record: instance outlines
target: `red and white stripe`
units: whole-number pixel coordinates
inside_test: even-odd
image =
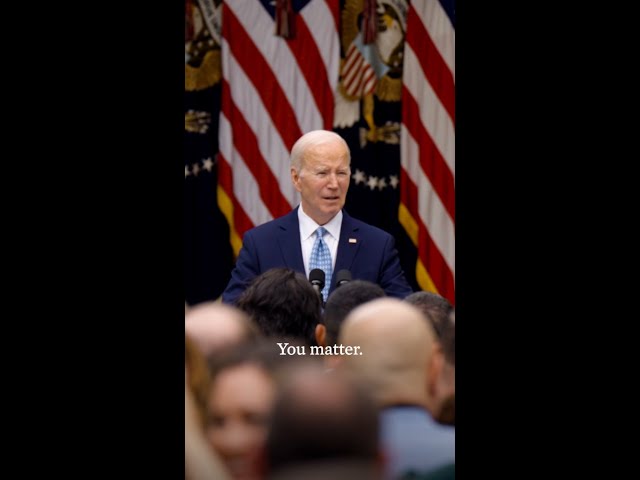
[[[285,39],[275,35],[275,21],[261,2],[241,0],[225,0],[223,5],[222,24],[222,100],[219,130],[219,186],[230,200],[231,210],[224,211],[235,234],[241,238],[246,230],[289,212],[300,201],[290,179],[289,153],[296,140],[305,133],[318,129],[332,129],[334,97],[338,81],[340,50],[338,31],[339,0],[311,0],[295,16],[295,38]]]
[[[418,251],[417,280],[423,289],[436,291],[454,303],[455,299],[455,30],[449,18],[438,0],[412,0],[408,11],[403,71],[401,145],[401,223],[403,209],[409,216],[403,224],[416,244]]]

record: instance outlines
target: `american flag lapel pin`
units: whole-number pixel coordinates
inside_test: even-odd
[[[357,239],[355,238],[349,238],[348,242],[352,244],[356,244],[357,243]]]

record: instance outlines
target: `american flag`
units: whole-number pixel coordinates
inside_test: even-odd
[[[384,68],[380,62],[372,61],[371,56],[376,55],[376,51],[371,44],[367,45],[363,44],[362,34],[359,34],[347,50],[345,61],[341,70],[345,91],[349,97],[361,97],[374,92],[377,82],[377,78],[384,74]],[[376,72],[376,68],[381,71]]]
[[[453,0],[412,0],[407,15],[407,25],[404,54],[402,98],[401,153],[401,201],[399,209],[399,219],[418,251],[416,277],[421,289],[437,292],[453,303],[455,299],[455,112],[455,20]]]
[[[276,35],[275,9],[272,1],[224,0],[222,19],[222,95],[219,128],[219,175],[218,202],[229,223],[232,247],[237,256],[242,244],[241,238],[248,229],[285,214],[299,203],[299,196],[290,179],[289,153],[296,140],[305,133],[318,129],[332,130],[334,110],[334,96],[338,81],[340,56],[339,23],[339,0],[320,0],[294,1],[289,4],[293,9],[292,39]]]

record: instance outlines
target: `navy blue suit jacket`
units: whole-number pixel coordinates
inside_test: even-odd
[[[350,270],[353,279],[366,280],[380,285],[389,297],[403,298],[412,293],[412,289],[406,280],[400,264],[394,238],[387,232],[351,217],[343,210],[342,224],[335,265],[330,287],[329,294],[335,289],[335,273],[343,269]],[[231,279],[222,295],[222,302],[233,305],[255,277],[271,268],[287,267],[305,275],[300,239],[299,225],[297,208],[288,214],[247,231],[243,240],[243,245],[232,273]]]

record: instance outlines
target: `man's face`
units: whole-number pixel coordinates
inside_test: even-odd
[[[340,141],[328,144],[320,145],[311,147],[305,152],[300,171],[296,171],[295,167],[291,168],[292,181],[297,191],[301,192],[301,202],[304,212],[320,225],[324,225],[334,217],[342,208],[345,202],[350,180],[349,154],[345,146]]]

